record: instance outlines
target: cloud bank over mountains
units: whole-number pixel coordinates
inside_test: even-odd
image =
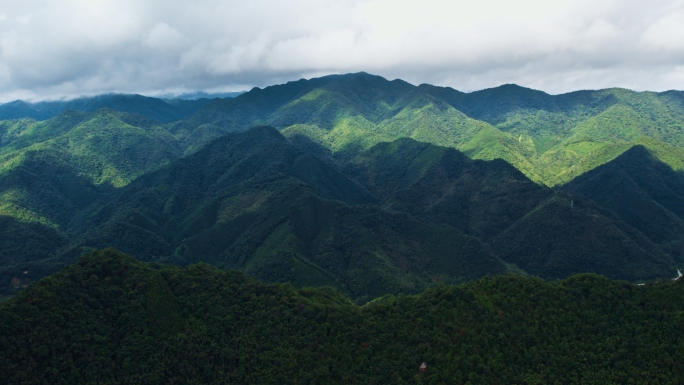
[[[418,84],[429,83],[469,91],[510,82],[555,93],[588,88],[623,87],[640,90],[684,89],[684,0],[647,2],[610,0],[599,3],[591,1],[487,0],[479,1],[293,0],[287,2],[267,0],[239,1],[198,0],[173,2],[158,0],[31,0],[7,3],[0,8],[0,103],[15,99],[41,100],[111,92],[132,92],[152,95],[173,92],[239,90],[322,74],[365,71]]]

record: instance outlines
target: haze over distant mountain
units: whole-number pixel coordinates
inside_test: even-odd
[[[194,92],[189,92],[178,94],[163,94],[155,96],[161,98],[168,102],[176,99],[185,100],[212,99],[219,98],[233,98],[239,96],[247,91],[227,92],[211,92],[209,93],[201,91]]]
[[[191,97],[166,100],[134,94],[107,94],[91,97],[86,97],[65,101],[48,101],[33,103],[29,103],[19,100],[0,105],[0,120],[5,120],[25,118],[30,118],[41,121],[51,118],[66,110],[73,110],[85,112],[91,112],[101,108],[108,108],[123,112],[137,113],[162,123],[166,123],[184,118],[205,106],[211,100],[200,97]]]

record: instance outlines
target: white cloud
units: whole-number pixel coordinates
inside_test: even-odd
[[[190,42],[181,32],[174,28],[163,22],[158,22],[151,29],[143,41],[143,44],[152,48],[167,50],[170,49],[184,47]]]
[[[661,18],[647,29],[642,36],[641,42],[644,47],[652,50],[675,51],[681,52],[684,51],[684,8],[671,12]]]
[[[515,0],[446,1],[442,0],[291,0],[287,2],[271,0],[235,1],[215,0],[174,1],[154,0],[28,0],[4,3],[0,23],[0,103],[19,96],[32,99],[55,98],[115,91],[156,94],[170,90],[233,89],[266,85],[316,74],[364,71],[417,83],[427,82],[469,91],[514,82],[556,93],[577,89],[619,86],[643,90],[684,89],[681,69],[684,65],[684,0],[654,0],[647,3],[630,0]]]

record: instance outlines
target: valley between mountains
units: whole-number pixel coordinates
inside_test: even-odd
[[[5,296],[76,261],[86,252],[113,247],[142,261],[186,265],[202,262],[224,269],[236,269],[267,283],[292,283],[295,287],[332,286],[359,304],[387,294],[415,294],[440,283],[455,284],[503,274],[561,279],[580,273],[595,273],[613,279],[638,283],[674,278],[684,263],[684,92],[653,93],[614,89],[554,95],[512,85],[469,93],[359,73],[302,80],[250,91],[233,98],[185,101],[111,94],[60,105],[15,102],[0,106],[0,132],[0,289]]]

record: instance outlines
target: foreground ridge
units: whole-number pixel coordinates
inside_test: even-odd
[[[682,341],[684,281],[666,281],[640,286],[591,274],[577,275],[565,280],[551,282],[516,276],[498,276],[456,286],[440,285],[415,296],[385,296],[359,307],[332,288],[299,289],[287,284],[262,284],[236,271],[225,272],[201,263],[183,267],[140,262],[111,248],[82,256],[79,262],[35,283],[0,307],[0,380],[4,383],[294,383],[617,383],[646,382],[654,384],[680,383],[684,378]]]

